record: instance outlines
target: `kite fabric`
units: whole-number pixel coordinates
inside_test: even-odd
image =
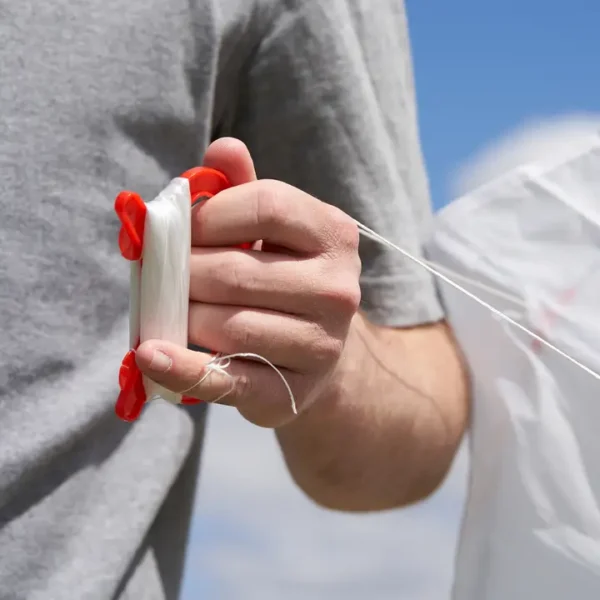
[[[474,404],[469,438],[471,473],[456,566],[453,600],[598,600],[600,593],[600,379],[582,369],[443,282],[439,291],[471,373]],[[500,146],[473,169],[469,191],[438,213],[427,248],[428,257],[446,273],[452,272],[461,285],[595,372],[600,372],[600,120],[583,120],[542,126]]]

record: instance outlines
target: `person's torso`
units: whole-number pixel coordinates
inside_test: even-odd
[[[0,373],[0,598],[110,598],[116,589],[189,448],[192,423],[177,407],[152,405],[136,426],[118,423],[113,413],[119,363],[127,348],[128,267],[117,248],[118,223],[113,208],[114,197],[123,189],[133,189],[149,201],[174,177],[199,162],[229,101],[227,94],[241,66],[251,7],[242,1],[85,0],[41,3],[0,0]]]

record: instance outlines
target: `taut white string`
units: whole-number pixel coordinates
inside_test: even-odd
[[[591,369],[523,325],[503,312],[497,309],[438,270],[425,260],[416,257],[406,250],[398,246],[359,222],[355,220],[361,234],[370,239],[395,250],[410,260],[422,267],[434,276],[452,287],[485,308],[498,317],[502,319],[539,342],[543,345],[577,366],[596,379],[600,380],[600,374]]]
[[[432,274],[441,273],[456,280],[462,281],[473,287],[479,288],[483,291],[517,305],[522,308],[525,308],[525,303],[517,297],[484,283],[453,271],[434,262],[423,258],[414,261],[420,262],[419,260],[430,267]],[[359,224],[359,231],[363,236],[383,245],[390,247],[391,243],[378,234],[371,233],[366,226]]]

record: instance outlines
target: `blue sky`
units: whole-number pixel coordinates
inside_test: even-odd
[[[193,528],[183,596],[184,600],[306,600],[363,600],[370,597],[380,600],[446,600],[450,588],[453,558],[464,496],[466,460],[460,459],[443,489],[430,502],[410,510],[359,518],[326,513],[309,504],[290,482],[272,436],[243,422],[232,410],[213,410],[209,429],[201,487]],[[407,0],[414,59],[422,142],[436,208],[450,200],[449,183],[458,166],[488,143],[529,119],[563,114],[598,111],[600,98],[600,33],[600,2],[577,0],[562,3],[554,0],[489,1],[475,0],[436,1]]]
[[[412,42],[422,139],[435,206],[448,202],[448,178],[459,164],[484,145],[526,119],[550,116],[567,112],[598,111],[600,107],[600,2],[592,0],[570,0],[566,3],[555,0],[466,0],[438,1],[408,0],[407,5]]]

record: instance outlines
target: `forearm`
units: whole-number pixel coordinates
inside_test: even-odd
[[[290,471],[299,486],[318,503],[334,509],[353,511],[386,509],[410,504],[426,497],[438,487],[448,471],[463,434],[468,417],[468,382],[460,357],[447,326],[442,324],[403,330],[392,330],[371,326],[362,316],[355,316],[343,358],[326,392],[293,423],[278,430],[277,434]]]

